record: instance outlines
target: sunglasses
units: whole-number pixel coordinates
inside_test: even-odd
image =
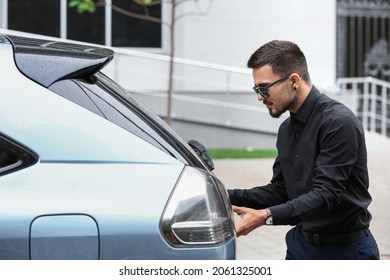
[[[259,94],[265,99],[269,98],[270,94],[269,96],[268,89],[271,87],[277,84],[286,80],[291,76],[289,75],[284,77],[283,77],[271,83],[264,86],[256,85],[253,88],[256,94]]]

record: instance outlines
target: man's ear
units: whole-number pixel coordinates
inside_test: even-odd
[[[295,73],[293,73],[290,77],[291,85],[293,89],[293,90],[297,90],[299,85],[301,81],[301,78],[299,74]]]

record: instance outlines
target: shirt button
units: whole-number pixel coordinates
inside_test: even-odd
[[[296,160],[298,160],[299,156],[297,155],[295,155],[294,158]]]
[[[299,134],[295,134],[295,138],[299,138]]]

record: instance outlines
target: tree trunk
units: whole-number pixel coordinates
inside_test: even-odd
[[[167,108],[167,115],[166,120],[167,124],[171,126],[172,122],[172,103],[173,85],[174,61],[173,61],[175,53],[175,21],[176,3],[177,5],[176,0],[172,0],[171,9],[171,13],[170,36],[170,40],[169,53],[170,57],[169,68],[168,87]]]

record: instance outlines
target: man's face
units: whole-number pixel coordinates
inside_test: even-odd
[[[264,103],[268,109],[271,116],[275,118],[279,117],[286,111],[291,107],[295,99],[295,95],[288,85],[289,81],[289,77],[269,87],[267,90],[269,97],[265,99],[262,95],[258,94],[257,95],[258,100]],[[254,82],[256,86],[264,87],[282,78],[274,73],[273,72],[271,66],[267,65],[258,68],[253,69],[253,76]]]

